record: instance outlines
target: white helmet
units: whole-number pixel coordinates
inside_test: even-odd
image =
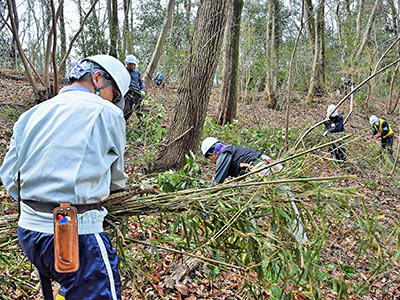
[[[373,125],[375,124],[376,125],[380,124],[379,123],[379,119],[374,115],[372,115],[369,120],[370,124]]]
[[[337,109],[335,109],[336,106],[334,104],[330,104],[327,109],[327,115],[329,115],[332,111],[333,113],[332,112],[331,117],[339,116],[338,115],[338,113]]]
[[[126,65],[127,64],[131,64],[130,63],[137,65],[135,66],[138,67],[138,62],[137,58],[133,55],[128,55],[125,60]]]
[[[201,152],[202,150],[203,155],[207,155],[206,154],[209,150],[215,143],[219,142],[218,139],[217,139],[213,137],[207,137],[207,138],[203,140],[201,147]]]
[[[116,84],[122,96],[120,100],[114,104],[118,106],[119,108],[124,109],[124,100],[123,96],[126,94],[129,89],[130,80],[130,76],[124,65],[117,59],[115,57],[108,55],[96,55],[89,57],[85,58],[81,61],[92,61],[100,66],[109,74]]]

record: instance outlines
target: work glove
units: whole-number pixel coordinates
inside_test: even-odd
[[[141,97],[145,97],[145,91],[141,90],[140,93]]]

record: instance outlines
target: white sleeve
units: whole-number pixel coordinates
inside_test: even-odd
[[[17,161],[18,157],[17,149],[16,145],[16,141],[15,130],[14,134],[11,139],[9,149],[5,157],[0,170],[0,176],[4,186],[9,193],[13,198],[17,199],[17,194],[16,175],[18,171]]]
[[[111,177],[110,190],[113,191],[121,189],[125,186],[127,180],[127,176],[124,171],[124,157],[126,138],[126,133],[125,120],[121,117],[115,125],[111,130],[114,131],[112,135],[112,142],[115,146],[114,150],[118,157],[111,166]]]

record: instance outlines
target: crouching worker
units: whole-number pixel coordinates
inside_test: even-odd
[[[330,117],[324,122],[325,130],[324,135],[331,141],[335,140],[340,138],[340,133],[344,133],[345,131],[344,127],[344,123],[342,115],[335,109],[335,104],[328,105],[326,119],[330,114]],[[329,151],[334,159],[342,162],[346,162],[346,150],[344,147],[342,142],[337,142],[339,143],[333,144],[329,147]]]
[[[0,170],[0,176],[5,187],[12,197],[20,200],[20,217],[18,223],[18,238],[23,251],[39,272],[45,299],[53,299],[50,280],[56,280],[61,286],[66,299],[121,299],[121,284],[118,269],[118,258],[110,239],[103,230],[103,221],[108,211],[98,203],[108,197],[111,191],[123,188],[127,179],[124,169],[125,123],[123,116],[124,97],[129,87],[130,77],[124,65],[115,58],[107,55],[97,55],[80,60],[67,76],[71,84],[63,88],[57,96],[34,107],[23,114],[15,124],[10,146]]]
[[[126,96],[124,111],[124,117],[127,121],[132,114],[133,110],[135,110],[137,116],[140,120],[143,116],[143,108],[142,101],[145,95],[145,85],[140,72],[138,70],[138,61],[134,55],[128,55],[125,61],[130,77],[130,81],[129,90]]]
[[[378,118],[374,115],[372,115],[369,120],[372,127],[372,136],[376,136],[381,138],[381,153],[387,152],[391,155],[389,156],[393,156],[393,151],[392,149],[394,137],[392,128],[391,127],[388,123],[388,122],[382,119]]]
[[[201,150],[204,156],[212,161],[216,166],[215,177],[214,181],[218,184],[223,183],[228,176],[237,177],[249,173],[252,169],[264,169],[257,174],[262,176],[266,175],[270,172],[279,172],[283,167],[282,165],[278,164],[270,168],[263,168],[274,161],[268,156],[261,153],[244,147],[228,145],[224,145],[217,139],[213,137],[208,137],[202,141]],[[280,186],[280,190],[284,193],[291,199],[291,203],[296,215],[290,229],[296,239],[300,244],[304,244],[308,239],[304,231],[299,212],[295,202],[294,195],[290,190],[290,186]]]

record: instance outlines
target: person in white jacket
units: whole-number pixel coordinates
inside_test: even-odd
[[[103,221],[108,211],[98,203],[109,196],[110,191],[122,189],[128,179],[124,171],[125,123],[122,110],[124,106],[124,96],[129,89],[130,76],[123,64],[115,58],[107,55],[96,55],[82,60],[74,66],[67,76],[71,84],[63,88],[57,96],[34,107],[21,115],[15,124],[10,146],[0,170],[0,176],[5,187],[12,197],[17,199],[20,194],[20,217],[18,223],[18,236],[21,247],[30,261],[37,267],[41,277],[59,282],[63,289],[66,299],[121,299],[121,284],[117,267],[118,258],[111,241],[103,229]],[[63,202],[68,202],[78,209],[78,230],[80,265],[78,271],[70,273],[58,273],[54,266],[54,237],[52,210]]]

